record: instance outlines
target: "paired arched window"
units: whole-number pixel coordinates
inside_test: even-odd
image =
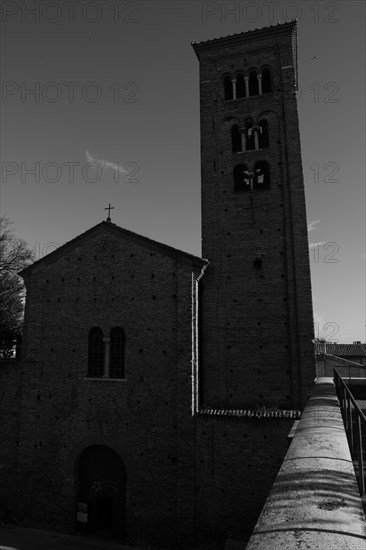
[[[89,331],[88,340],[88,377],[95,378],[101,377],[106,378],[124,378],[125,362],[125,335],[123,329],[119,327],[115,327],[111,329],[109,337],[103,337],[103,331],[98,327],[94,327]]]
[[[241,131],[237,123],[231,127],[232,152],[241,152],[242,150],[242,136]]]
[[[125,345],[125,335],[123,329],[119,327],[115,327],[111,330],[110,337],[110,378],[123,378],[124,376]]]
[[[268,123],[266,119],[262,119],[259,123],[258,128],[258,144],[260,149],[264,148],[269,147],[269,140]]]
[[[254,166],[253,172],[249,170],[247,165],[241,164],[236,165],[233,170],[234,192],[243,192],[258,189],[270,188],[270,172],[268,163],[265,161],[258,161]]]
[[[256,70],[251,70],[249,73],[249,96],[259,95],[259,86],[257,74]]]
[[[272,92],[271,73],[269,68],[264,68],[262,71],[261,86],[262,84],[262,92],[263,94]]]
[[[104,350],[103,333],[101,329],[97,327],[93,327],[89,332],[88,341],[88,377],[99,377],[103,376],[104,372]]]
[[[250,69],[248,74],[239,73],[234,77],[231,75],[225,75],[223,80],[224,92],[224,96],[225,100],[228,100],[244,98],[252,96],[260,95],[272,92],[272,82],[271,69],[268,67],[264,67],[260,72],[255,69]]]
[[[253,122],[251,118],[247,118],[245,122],[245,151],[248,151],[255,150],[257,141],[256,138],[256,127],[253,126]]]
[[[252,120],[249,116],[245,121],[244,128],[240,128],[238,124],[234,124],[231,128],[231,132],[232,152],[242,152],[255,150],[265,148],[269,146],[269,140],[268,123],[266,119],[263,119],[259,121],[258,125],[254,125]]]
[[[246,191],[250,189],[250,181],[248,169],[247,165],[239,164],[234,167],[233,171],[234,185],[234,192],[241,192]]]
[[[246,97],[246,88],[244,75],[240,73],[240,74],[237,75],[236,82],[236,97],[238,98],[242,98]]]
[[[257,189],[270,188],[270,172],[268,163],[264,161],[258,161],[254,166],[254,177],[253,188]]]
[[[225,76],[224,79],[224,94],[225,100],[232,100],[233,98],[233,87],[232,78],[229,76]]]

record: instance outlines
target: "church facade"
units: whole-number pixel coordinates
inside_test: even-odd
[[[201,541],[245,540],[251,532],[287,450],[287,436],[295,419],[300,415],[315,377],[312,308],[304,191],[296,101],[296,24],[292,22],[193,45],[200,63],[202,191],[202,259],[118,227],[108,218],[21,272],[27,291],[21,362],[0,365],[2,391],[0,432],[5,444],[0,451],[0,486],[3,503],[32,525],[69,531],[79,530],[155,547],[192,548]]]

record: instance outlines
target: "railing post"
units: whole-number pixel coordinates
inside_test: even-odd
[[[358,447],[358,451],[359,473],[359,484],[361,499],[365,494],[365,484],[364,471],[363,456],[362,433],[362,429],[361,420],[358,414],[357,415],[357,429]]]
[[[344,398],[341,385],[338,379],[338,385],[337,392],[340,402],[341,409],[342,415],[343,418],[343,412]]]
[[[343,412],[342,410],[343,406],[343,401],[342,390],[340,382],[338,373],[334,369],[334,381],[336,389],[336,392],[340,402],[341,410]]]
[[[352,404],[350,399],[348,399],[348,408],[349,406],[348,413],[348,423],[349,439],[349,443],[351,451],[351,454],[354,453],[354,439],[353,435],[352,416],[353,416],[352,411]]]
[[[363,426],[366,426],[366,417],[358,405],[349,387],[334,367],[334,382],[336,387],[345,429],[347,436],[352,457],[352,460],[357,461],[358,469],[358,482],[361,498],[364,498],[366,490],[365,486],[363,449],[362,436]],[[355,417],[353,422],[353,412]],[[355,429],[353,432],[353,425]]]

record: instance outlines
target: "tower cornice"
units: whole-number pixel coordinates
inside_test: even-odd
[[[282,34],[284,35],[290,31],[292,34],[292,48],[293,66],[295,77],[296,88],[298,88],[298,78],[297,39],[297,19],[287,22],[258,29],[255,29],[222,37],[199,42],[192,42],[191,44],[196,54],[197,57],[201,62],[200,55],[214,50],[217,48],[224,48],[230,46],[234,47],[238,45],[242,45],[246,42],[249,44],[257,40],[266,40],[270,38],[277,37]]]
[[[201,51],[207,51],[216,47],[217,46],[222,46],[235,45],[239,43],[242,44],[244,40],[252,41],[257,38],[263,39],[267,39],[271,36],[277,36],[281,30],[286,31],[291,30],[296,32],[297,28],[297,20],[292,20],[288,22],[261,28],[262,29],[255,29],[235,34],[199,42],[192,42],[191,44],[198,58]]]

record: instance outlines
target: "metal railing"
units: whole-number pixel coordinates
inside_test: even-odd
[[[359,369],[357,375],[363,377],[361,378],[366,378],[366,364],[364,364],[341,357],[325,352],[317,352],[316,350],[315,355],[323,360],[323,372],[322,376],[327,376],[327,360],[333,361],[337,361],[337,363],[343,363],[343,365],[337,365],[337,368],[341,368],[348,367],[348,378],[351,379],[351,369],[355,368]],[[332,363],[329,367],[332,368]],[[333,364],[333,369],[336,368]],[[362,375],[360,371],[364,373]]]
[[[363,455],[363,444],[362,440],[363,434],[366,434],[366,417],[358,405],[352,394],[350,389],[334,367],[334,381],[338,397],[340,402],[340,406],[345,428],[352,457],[352,460],[356,461],[358,469],[358,476],[359,489],[361,498],[365,496],[364,456]]]

